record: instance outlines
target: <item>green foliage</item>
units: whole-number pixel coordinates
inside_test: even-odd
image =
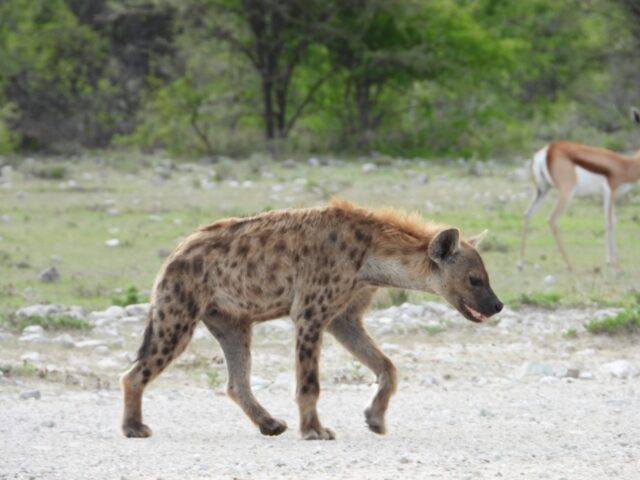
[[[409,296],[407,291],[402,289],[391,289],[388,294],[391,305],[401,305],[409,301]]]
[[[0,364],[0,371],[4,376],[9,377],[28,377],[26,378],[34,377],[38,373],[35,367],[28,363],[25,362],[19,365],[9,364]]]
[[[614,316],[599,320],[593,320],[584,325],[589,333],[596,334],[621,335],[640,333],[640,307],[633,308],[625,309]]]
[[[129,305],[141,303],[142,301],[139,290],[134,286],[129,286],[122,294],[113,296],[111,300],[113,305],[121,306],[124,307]]]
[[[565,330],[562,332],[562,337],[566,339],[574,339],[578,337],[578,333],[576,329],[574,328],[570,328]]]
[[[30,168],[29,167],[28,174],[37,178],[49,180],[61,180],[66,178],[68,174],[68,170],[64,165],[56,164],[50,164],[37,164]]]
[[[206,371],[207,381],[209,388],[214,389],[218,388],[222,384],[222,380],[219,369],[209,369]]]
[[[561,295],[557,293],[549,293],[536,292],[532,293],[523,293],[515,300],[514,305],[527,306],[539,307],[551,309],[558,307],[561,299]]]
[[[634,80],[640,64],[640,32],[634,0],[594,0],[590,2],[471,0],[196,0],[140,0],[83,2],[76,0],[6,0],[0,3],[0,155],[18,149],[74,151],[81,147],[118,145],[167,150],[172,156],[241,157],[259,149],[271,153],[347,150],[368,153],[372,150],[396,156],[462,156],[483,158],[530,150],[554,137],[589,142],[617,150],[627,150],[633,134],[627,115],[629,105],[640,101]]]
[[[31,317],[10,317],[7,322],[7,325],[11,328],[17,331],[22,331],[25,327],[33,325],[38,325],[47,330],[64,330],[68,329],[85,330],[92,328],[91,324],[85,320],[73,317],[63,316],[33,316]]]

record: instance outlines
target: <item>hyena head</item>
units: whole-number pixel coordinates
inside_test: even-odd
[[[481,234],[466,241],[460,239],[459,229],[449,228],[438,233],[431,241],[428,248],[428,254],[432,262],[432,277],[429,281],[436,293],[442,296],[467,319],[476,322],[481,322],[502,310],[503,305],[491,288],[488,275],[481,258],[476,248],[486,233]]]

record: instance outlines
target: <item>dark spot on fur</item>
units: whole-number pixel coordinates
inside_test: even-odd
[[[156,365],[159,367],[162,367],[163,363],[164,365],[164,360],[162,358],[158,358],[156,361]]]
[[[367,240],[367,237],[364,232],[363,233],[360,229],[356,229],[354,233],[356,241],[363,242]]]
[[[277,295],[278,297],[283,295],[285,291],[285,288],[281,286],[276,289],[274,293],[275,293],[276,297]]]
[[[245,257],[248,253],[250,249],[249,245],[246,243],[243,243],[239,244],[236,251],[237,255],[241,257]]]
[[[336,232],[334,231],[332,231],[329,236],[330,241],[334,243],[337,241],[338,236]]]
[[[287,247],[285,242],[283,241],[279,241],[274,247],[275,252],[281,253],[285,251]]]
[[[156,345],[153,345],[151,348],[151,355],[156,355],[158,350]]]
[[[304,256],[308,256],[310,254],[310,250],[307,245],[304,245],[302,248],[302,255]]]
[[[203,264],[204,266],[203,258],[200,256],[196,256],[198,257],[193,258],[191,263],[191,267],[193,275],[201,275],[203,271]]]
[[[307,307],[304,311],[304,317],[307,321],[311,319],[313,315],[314,311],[313,307]]]
[[[346,242],[342,241],[340,244],[340,249],[341,251],[345,251],[346,250],[348,246]]]
[[[190,292],[187,297],[187,307],[189,316],[193,319],[197,317],[198,311],[198,307],[196,302],[192,294]]]
[[[171,351],[171,349],[169,347],[165,346],[162,350],[162,354],[164,355],[168,355]]]
[[[165,315],[164,311],[160,310],[158,313],[159,319],[160,321],[164,321],[165,317]]]
[[[150,377],[151,375],[151,370],[148,368],[144,368],[142,371],[142,375],[145,377]]]

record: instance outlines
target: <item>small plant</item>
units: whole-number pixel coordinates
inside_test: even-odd
[[[559,293],[545,293],[537,292],[532,294],[523,293],[513,302],[517,305],[526,306],[533,306],[551,309],[558,307],[561,297]]]
[[[206,372],[206,373],[208,384],[211,389],[215,389],[221,385],[222,381],[219,370],[215,369],[211,369]]]
[[[430,335],[434,335],[442,332],[446,329],[441,325],[423,325],[425,326],[421,326],[421,330]]]
[[[578,334],[576,329],[574,328],[570,328],[565,330],[562,332],[562,337],[568,339],[572,339],[577,338]]]
[[[488,235],[482,242],[480,248],[481,252],[490,252],[507,253],[511,251],[511,246],[507,243],[494,236]]]
[[[4,376],[9,377],[31,377],[35,376],[37,372],[36,368],[32,365],[26,362],[20,365],[4,364],[0,364],[0,371]]]
[[[129,286],[122,294],[112,297],[112,304],[115,305],[125,307],[129,305],[141,303],[141,296],[139,290],[134,286]]]
[[[38,325],[47,330],[61,330],[68,329],[87,330],[92,327],[90,323],[83,319],[72,317],[61,315],[63,316],[46,316],[18,317],[9,318],[7,324],[15,330],[22,331],[26,326]]]
[[[632,309],[625,309],[614,316],[605,318],[601,320],[593,320],[585,324],[585,328],[592,334],[606,334],[611,335],[640,333],[640,308],[637,307]]]
[[[33,176],[37,178],[49,180],[61,180],[66,178],[68,174],[67,168],[62,165],[52,165],[41,165],[35,166],[28,171]]]
[[[389,300],[392,305],[401,305],[409,301],[409,296],[406,290],[400,289],[393,289],[389,291]]]

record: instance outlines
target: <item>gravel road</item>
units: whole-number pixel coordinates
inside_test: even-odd
[[[0,479],[184,479],[209,478],[232,479],[293,478],[370,479],[425,478],[464,479],[494,478],[569,479],[640,479],[640,353],[634,340],[593,337],[580,326],[598,311],[508,312],[492,325],[474,326],[450,315],[437,332],[430,316],[411,306],[371,314],[372,332],[399,369],[401,385],[389,408],[387,436],[377,436],[366,429],[362,412],[374,390],[373,378],[332,340],[327,337],[322,362],[322,391],[319,410],[323,423],[336,431],[336,441],[304,441],[299,438],[292,380],[292,339],[284,323],[256,331],[254,387],[258,398],[276,417],[286,420],[290,428],[280,437],[262,437],[224,393],[224,377],[211,388],[203,375],[212,356],[220,362],[218,346],[209,338],[196,339],[183,360],[158,379],[145,394],[145,420],[155,432],[151,439],[124,439],[118,429],[121,404],[116,377],[125,365],[122,354],[134,350],[141,326],[129,321],[116,332],[126,341],[120,352],[113,345],[104,362],[105,348],[83,351],[87,339],[76,339],[76,347],[38,344],[43,366],[54,361],[65,374],[23,378],[9,375],[0,376]],[[34,347],[5,334],[0,341],[0,363],[8,362]],[[394,319],[406,326],[414,314],[429,326],[407,332],[391,329]],[[578,331],[570,339],[560,333],[570,327]],[[41,398],[20,399],[37,390]]]

